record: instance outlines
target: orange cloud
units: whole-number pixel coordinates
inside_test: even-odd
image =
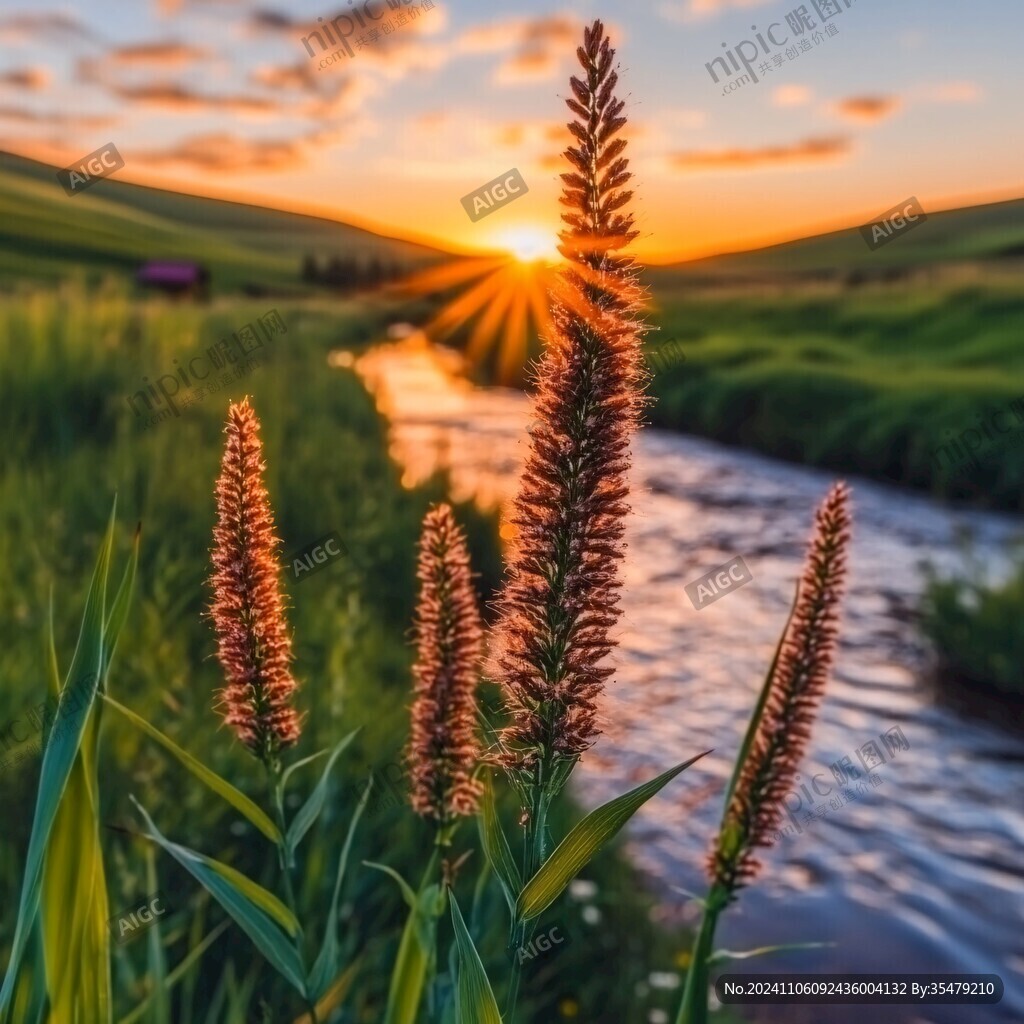
[[[67,113],[59,111],[36,111],[13,105],[0,106],[0,121],[16,122],[22,124],[36,124],[48,127],[59,127],[63,131],[70,129],[97,130],[110,126],[118,121],[118,117],[107,115],[87,115]]]
[[[10,42],[30,42],[50,36],[74,36],[82,38],[93,38],[93,34],[88,30],[74,17],[61,13],[32,14],[27,13],[0,18],[0,39]]]
[[[137,67],[179,67],[207,57],[207,51],[201,48],[175,42],[156,42],[125,46],[112,50],[105,59],[115,65]]]
[[[272,100],[242,95],[215,95],[201,94],[180,85],[171,83],[149,83],[140,85],[113,85],[110,90],[121,99],[131,102],[159,107],[175,112],[189,112],[206,110],[250,114],[272,114],[283,110],[282,105]]]
[[[854,96],[841,100],[836,104],[836,108],[841,115],[851,120],[866,122],[874,122],[882,119],[893,113],[901,104],[900,98],[893,96]]]
[[[672,154],[669,160],[675,168],[689,172],[697,172],[709,170],[753,170],[761,168],[824,162],[846,155],[850,148],[849,139],[844,137],[810,138],[788,145],[757,148],[739,148],[705,151],[691,151]]]
[[[469,54],[512,51],[495,71],[494,82],[507,85],[554,78],[559,74],[567,59],[573,58],[583,30],[583,22],[573,15],[555,15],[541,18],[510,17],[499,21],[470,27],[456,41],[455,47],[460,53]]]
[[[777,86],[772,93],[772,100],[774,105],[782,107],[798,106],[807,104],[812,96],[812,91],[806,86],[795,84]]]
[[[527,146],[546,146],[553,141],[559,143],[567,142],[570,137],[564,123],[543,120],[508,122],[496,126],[493,131],[493,140],[500,147],[521,149]]]
[[[295,19],[281,11],[263,9],[252,14],[248,24],[250,31],[259,34],[274,34],[293,43],[302,60],[308,60],[311,69],[319,74],[326,70],[328,74],[341,67],[367,67],[383,71],[389,78],[398,78],[414,70],[432,70],[444,64],[448,58],[447,50],[439,44],[432,45],[424,42],[423,37],[437,31],[444,23],[444,10],[436,7],[387,32],[373,28],[373,21],[366,18],[366,28],[359,27],[351,9],[315,20]],[[343,18],[352,29],[343,39],[337,23]],[[320,68],[320,62],[338,52],[342,55],[325,68]],[[346,47],[352,51],[351,56],[344,52]],[[392,14],[386,8],[383,13]]]
[[[14,69],[0,74],[0,85],[6,85],[29,90],[40,90],[45,88],[49,81],[49,73],[45,68],[37,67],[27,67],[29,68]]]
[[[285,66],[271,65],[260,67],[251,73],[251,80],[261,85],[274,89],[314,90],[321,80],[317,78],[308,64],[303,61],[295,64]]]
[[[164,149],[133,153],[133,161],[156,167],[169,164],[184,165],[205,171],[236,172],[278,171],[294,169],[303,165],[314,143],[320,141],[320,135],[297,139],[276,139],[258,140],[243,138],[230,133],[211,133],[191,137]]]

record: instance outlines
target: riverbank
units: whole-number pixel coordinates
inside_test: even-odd
[[[644,276],[654,299],[651,320],[659,329],[648,338],[649,351],[673,342],[679,352],[672,360],[652,358],[650,423],[808,466],[849,472],[925,492],[948,501],[1010,511],[1024,511],[1024,359],[1018,327],[1024,312],[1024,297],[1017,269],[969,264],[858,282],[845,275],[817,277],[782,275],[735,281],[693,281],[674,271],[651,269]]]

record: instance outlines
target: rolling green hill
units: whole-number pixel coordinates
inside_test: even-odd
[[[288,212],[165,191],[107,178],[78,196],[68,197],[55,178],[55,168],[7,153],[0,153],[0,287],[24,280],[52,283],[83,271],[89,279],[132,274],[142,261],[157,259],[196,260],[210,267],[214,291],[231,291],[250,284],[278,291],[299,285],[300,261],[308,252],[323,258],[339,254],[365,259],[376,257],[411,268],[425,265],[448,257],[442,251],[384,236],[339,222]]]
[[[753,250],[648,268],[650,283],[656,288],[684,282],[761,281],[790,276],[818,279],[845,277],[851,283],[874,279],[894,280],[915,270],[967,262],[1013,263],[1024,258],[1024,199],[1013,200],[927,214],[927,220],[873,252],[855,227]]]

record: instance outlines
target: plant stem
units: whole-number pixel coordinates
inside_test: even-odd
[[[289,850],[286,840],[287,830],[283,796],[283,774],[280,759],[271,756],[265,762],[269,778],[274,811],[281,837],[278,847],[279,861],[282,871],[286,902],[293,915],[299,920],[295,895],[291,875],[295,863],[293,851]],[[296,950],[305,973],[305,962],[303,946],[303,934],[301,929],[295,939]],[[305,999],[311,1024],[319,1024],[315,1001]],[[334,923],[330,922],[328,927],[333,927]]]
[[[295,867],[294,852],[289,850],[285,838],[287,834],[287,824],[284,811],[283,792],[283,782],[280,762],[275,759],[268,766],[271,782],[272,797],[275,815],[282,838],[278,844],[279,860],[281,866],[288,905],[295,912],[296,906],[291,877],[291,870]]]
[[[727,898],[724,890],[715,884],[708,895],[699,931],[695,939],[682,1000],[676,1024],[706,1024],[708,1009],[708,959],[711,954],[718,917],[725,906]]]
[[[547,792],[545,765],[543,761],[537,766],[530,790],[528,816],[524,833],[523,867],[522,876],[525,884],[532,878],[547,859],[547,817],[551,799]],[[536,919],[528,921],[514,921],[511,932],[512,948],[514,956],[506,1008],[506,1015],[510,1024],[514,1024],[515,1015],[522,974],[520,950],[532,940],[537,926]]]

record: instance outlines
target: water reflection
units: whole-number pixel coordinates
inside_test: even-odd
[[[975,535],[980,559],[995,567],[1020,523],[994,514],[954,512],[902,492],[854,480],[855,524],[850,591],[838,664],[798,783],[837,786],[830,767],[863,746],[897,725],[910,743],[877,770],[882,782],[766,850],[764,875],[722,922],[720,943],[731,950],[800,940],[834,942],[836,947],[753,961],[755,971],[992,972],[1002,975],[1007,993],[996,1007],[790,1007],[749,1011],[750,1020],[959,1024],[1024,1021],[1024,886],[1022,882],[1024,741],[934,705],[922,676],[926,656],[909,619],[921,589],[920,562],[955,566],[957,536],[966,527]],[[813,509],[831,482],[830,474],[788,466],[701,440],[650,430],[637,443],[617,674],[606,698],[604,734],[576,772],[576,792],[592,806],[708,746],[716,750],[643,810],[630,830],[630,853],[663,897],[662,916],[693,915],[675,888],[703,891],[702,866],[731,765],[791,600]],[[410,486],[444,467],[450,472],[454,497],[496,509],[512,495],[526,448],[529,401],[518,392],[475,389],[459,378],[456,354],[440,356],[415,335],[399,345],[377,348],[356,364],[392,422],[392,448]],[[754,581],[697,613],[684,593],[684,585],[738,554],[753,573]]]

